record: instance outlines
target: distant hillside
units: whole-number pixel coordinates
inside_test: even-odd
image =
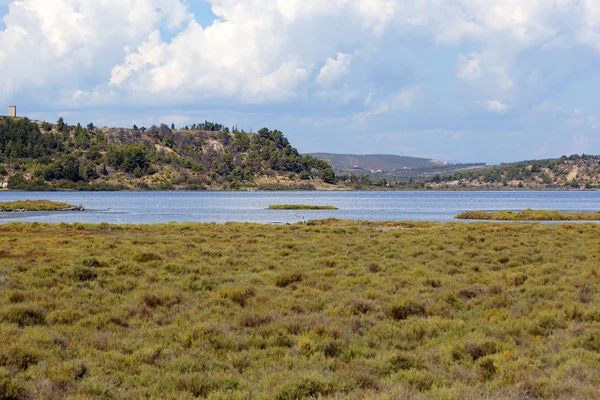
[[[327,161],[337,171],[345,171],[355,169],[361,169],[367,171],[390,171],[412,169],[423,169],[434,168],[442,166],[452,165],[452,164],[424,158],[382,154],[364,155],[341,154],[321,153],[311,153],[310,155],[316,158]]]
[[[274,190],[326,188],[336,180],[335,173],[328,163],[310,156],[301,156],[280,131],[263,128],[257,134],[235,130],[231,132],[219,124],[207,122],[180,130],[171,129],[166,125],[128,129],[116,128],[97,128],[90,124],[86,127],[68,125],[61,119],[55,124],[36,122],[25,119],[0,118],[0,187],[19,190],[47,190],[64,189],[87,190],[118,190],[125,189],[156,190],[245,189]]]
[[[462,187],[492,189],[513,188],[540,189],[562,188],[581,189],[600,189],[600,156],[588,155],[573,155],[555,159],[535,160],[501,165],[484,169],[467,171],[444,175],[435,175],[430,182],[431,188]]]

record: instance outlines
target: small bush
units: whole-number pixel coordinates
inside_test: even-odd
[[[255,296],[255,290],[252,288],[241,286],[230,286],[221,288],[218,292],[218,295],[223,298],[231,301],[243,307],[246,305],[247,300]]]
[[[495,364],[493,359],[487,357],[477,362],[477,373],[480,379],[484,381],[490,380],[496,374],[497,368]]]
[[[586,304],[592,302],[594,291],[593,287],[589,285],[586,285],[580,289],[579,296],[579,301]]]
[[[531,333],[535,335],[544,336],[549,336],[554,330],[563,328],[566,326],[566,322],[564,320],[561,316],[557,315],[553,312],[544,312],[533,321],[531,329]]]
[[[296,271],[286,271],[277,276],[275,282],[276,286],[281,287],[279,288],[284,288],[294,283],[297,283],[302,281],[304,277],[302,272]]]
[[[25,294],[21,291],[13,291],[9,293],[7,297],[9,303],[15,304],[24,302],[26,298]]]
[[[0,399],[13,400],[17,400],[30,398],[28,397],[22,385],[17,379],[11,378],[7,372],[4,368],[0,368]]]
[[[40,310],[28,305],[17,305],[19,306],[7,307],[0,317],[2,321],[16,324],[21,328],[29,326],[41,325],[45,324],[45,314]]]
[[[74,310],[68,309],[66,310],[57,310],[49,313],[46,319],[49,324],[60,324],[69,325],[74,323],[84,318],[84,314]]]
[[[150,252],[145,252],[143,253],[137,253],[133,256],[133,260],[140,263],[145,263],[155,261],[159,261],[163,259],[160,255]]]
[[[374,263],[370,263],[367,268],[369,272],[373,273],[377,273],[381,271],[381,269],[378,263],[372,262]]]
[[[390,358],[388,362],[394,372],[401,370],[418,369],[422,367],[422,363],[411,354],[406,352],[400,352]]]
[[[37,363],[40,358],[38,353],[31,349],[20,345],[16,345],[5,349],[0,350],[0,365],[9,368],[15,368],[22,371],[26,370],[30,366]]]
[[[352,300],[348,306],[349,309],[352,315],[359,315],[366,314],[373,310],[375,306],[374,307],[374,302],[360,299],[355,299],[357,300]]]
[[[142,303],[151,308],[155,308],[163,305],[163,301],[159,296],[152,294],[145,294],[142,298]]]
[[[600,333],[595,332],[597,333],[590,333],[585,336],[582,340],[582,347],[586,349],[591,351],[600,352]]]
[[[486,356],[497,353],[499,350],[499,346],[495,342],[489,341],[477,343],[468,343],[464,345],[464,352],[470,356],[473,361],[476,361]]]
[[[334,340],[328,339],[319,344],[317,350],[323,353],[326,357],[333,358],[338,357],[341,353],[343,349],[343,343],[338,340]]]
[[[278,400],[299,400],[308,398],[325,396],[332,393],[333,389],[332,385],[324,382],[320,379],[316,378],[308,377],[307,378],[293,379],[282,387],[277,394],[275,398]]]
[[[83,266],[91,268],[102,268],[107,266],[107,263],[99,261],[97,258],[87,258],[82,261]]]
[[[249,328],[255,328],[267,324],[271,322],[272,318],[270,314],[262,315],[261,316],[254,314],[247,314],[241,319],[240,324],[241,326]]]
[[[517,274],[513,279],[514,285],[517,286],[521,286],[528,280],[528,276],[524,274]]]
[[[392,319],[399,320],[404,320],[412,316],[423,317],[427,315],[425,305],[412,301],[407,301],[407,302],[393,306],[390,311],[390,315]]]
[[[97,279],[98,275],[99,274],[92,269],[87,267],[82,267],[78,266],[73,269],[72,273],[72,277],[75,281],[84,282],[92,281],[96,279]]]

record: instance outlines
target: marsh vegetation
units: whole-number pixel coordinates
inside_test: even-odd
[[[595,221],[600,220],[600,212],[584,212],[580,213],[568,212],[562,212],[555,210],[536,210],[529,209],[522,211],[500,211],[496,212],[476,211],[465,212],[456,216],[457,219],[485,220],[508,221]]]
[[[193,398],[230,399],[376,398],[381,399],[549,399],[600,398],[600,322],[599,297],[600,226],[593,224],[412,223],[372,223],[329,220],[288,226],[241,224],[175,224],[144,226],[12,224],[0,226],[0,398],[81,399]]]
[[[82,210],[84,206],[75,206],[70,204],[45,200],[16,200],[18,201],[4,202],[0,202],[0,212],[29,211],[53,211],[76,210]]]

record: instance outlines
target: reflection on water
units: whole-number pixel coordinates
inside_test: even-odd
[[[56,223],[63,222],[148,224],[174,222],[224,222],[292,223],[314,219],[331,218],[379,221],[387,220],[452,221],[459,212],[471,210],[521,210],[526,208],[571,211],[596,211],[600,209],[600,192],[590,191],[498,192],[440,192],[422,191],[418,192],[187,192],[20,192],[0,192],[0,201],[9,201],[23,199],[45,199],[73,204],[83,204],[89,211],[82,212],[0,214],[0,223],[19,221]],[[287,211],[265,210],[270,204],[296,204],[329,205],[339,207],[338,211]]]

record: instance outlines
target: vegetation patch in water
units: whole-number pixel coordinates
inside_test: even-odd
[[[554,210],[536,210],[528,209],[520,212],[512,211],[503,211],[495,212],[475,211],[465,212],[456,216],[457,219],[482,220],[511,221],[593,221],[600,220],[600,212],[567,213]]]
[[[276,210],[338,210],[338,208],[334,206],[330,206],[308,205],[298,205],[284,204],[279,205],[270,205],[267,209]]]
[[[83,206],[75,206],[70,204],[45,200],[16,200],[18,201],[6,202],[0,202],[0,212],[39,211],[82,211],[84,210]]]

